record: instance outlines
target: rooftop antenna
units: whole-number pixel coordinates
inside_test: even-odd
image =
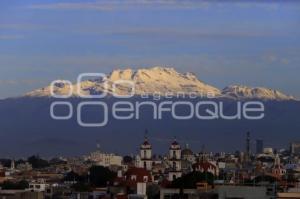
[[[97,150],[100,150],[100,144],[98,139],[96,145]]]
[[[147,139],[148,141],[148,129],[145,129],[144,137],[146,141]]]
[[[246,134],[246,155],[245,156],[246,162],[249,162],[250,158],[250,152],[251,154],[250,149],[250,133],[249,130]]]
[[[201,149],[201,151],[204,155],[205,149],[205,144],[202,144]]]
[[[189,149],[189,144],[187,142],[185,145],[186,150],[187,149]]]
[[[247,134],[246,143],[246,151],[247,155],[250,155],[250,133],[248,130]]]

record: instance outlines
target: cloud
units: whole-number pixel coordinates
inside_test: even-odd
[[[287,0],[285,1],[277,0],[261,1],[257,0],[249,1],[227,0],[104,0],[100,1],[71,2],[66,1],[66,2],[53,3],[43,4],[38,4],[30,5],[29,8],[34,9],[60,10],[91,10],[104,11],[125,10],[145,8],[158,9],[206,9],[212,6],[216,6],[217,8],[224,9],[224,5],[229,4],[236,7],[241,9],[258,8],[264,9],[270,11],[275,11],[279,9],[283,4],[287,5],[293,3],[300,3],[294,0]],[[294,8],[293,4],[289,7]]]
[[[90,35],[95,36],[125,36],[137,38],[146,38],[152,40],[166,39],[170,40],[175,39],[184,39],[186,42],[186,38],[189,38],[189,42],[193,39],[210,39],[237,38],[248,38],[261,37],[276,36],[280,36],[284,35],[283,33],[266,30],[254,30],[242,29],[238,27],[232,28],[227,30],[220,28],[216,28],[212,29],[206,28],[207,29],[197,27],[181,28],[153,27],[128,27],[120,25],[121,26],[105,28],[97,26],[84,26],[68,28],[67,30],[70,34],[70,32]],[[132,41],[127,43],[132,43]],[[124,44],[124,41],[121,42]]]
[[[144,7],[145,8],[150,8],[148,7],[159,9],[163,8],[172,9],[192,9],[207,8],[210,2],[201,0],[197,1],[190,0],[186,1],[172,0],[112,0],[108,1],[104,0],[103,1],[81,2],[77,3],[71,2],[51,3],[47,4],[35,4],[28,7],[33,9],[68,10],[97,10],[102,11],[121,10],[125,10]]]
[[[280,64],[287,65],[291,62],[290,59],[289,59],[285,57],[283,57],[273,53],[268,53],[270,54],[266,54],[262,56],[262,60],[270,64],[277,64],[275,63]]]
[[[22,39],[25,37],[22,35],[0,35],[0,40],[13,40]]]
[[[285,65],[290,63],[290,60],[286,58],[283,58],[279,61],[283,64],[285,64]]]
[[[160,38],[177,39],[184,38],[182,39],[190,38],[188,39],[215,38],[220,38],[218,39],[227,38],[256,37],[261,37],[273,35],[274,36],[282,34],[280,33],[271,31],[245,30],[240,30],[237,28],[232,28],[229,30],[225,30],[215,29],[211,30],[207,29],[193,28],[180,29],[176,28],[168,28],[162,27],[158,28],[140,27],[141,28],[121,26],[105,28],[97,26],[81,25],[83,26],[70,26],[66,28],[66,26],[43,25],[35,24],[0,24],[0,29],[9,30],[31,30],[35,31],[40,30],[46,30],[50,32],[60,33],[67,32],[65,33],[85,34],[97,36],[104,35],[128,36],[132,37],[147,38],[157,39]],[[22,35],[0,35],[0,40],[11,40],[22,39],[25,37]]]
[[[3,86],[9,86],[24,85],[34,85],[38,83],[45,83],[45,81],[40,79],[31,79],[15,80],[11,79],[7,80],[1,80],[0,78],[0,85]]]
[[[3,85],[8,85],[9,86],[18,84],[19,83],[15,80],[0,80],[0,84]]]
[[[42,30],[47,28],[48,29],[52,27],[54,26],[51,26],[42,24],[38,24],[22,23],[0,23],[0,29],[17,30]]]
[[[279,58],[278,57],[276,54],[265,54],[267,55],[263,55],[262,59],[263,57],[263,61],[264,60],[270,63],[276,62]]]

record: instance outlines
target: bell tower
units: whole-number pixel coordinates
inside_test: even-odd
[[[144,141],[141,145],[140,148],[140,158],[141,156],[140,167],[142,168],[146,168],[144,169],[151,170],[152,168],[152,147],[148,140],[147,134],[145,132],[145,136]]]
[[[177,141],[176,142],[176,138],[174,138],[174,140],[171,145],[169,149],[169,181],[172,181],[179,177],[181,177],[182,173],[181,166],[181,147]]]

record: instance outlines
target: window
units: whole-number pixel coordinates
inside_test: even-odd
[[[148,176],[144,176],[143,179],[144,182],[148,182]]]
[[[173,170],[176,170],[176,162],[174,160],[173,165]]]
[[[131,178],[131,180],[135,181],[136,179],[136,175],[132,175]]]
[[[176,180],[177,176],[175,175],[173,175],[173,180]]]

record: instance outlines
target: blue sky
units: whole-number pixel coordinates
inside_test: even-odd
[[[68,79],[74,81],[78,74],[82,72],[102,72],[107,73],[116,68],[134,68],[156,66],[156,65],[171,66],[182,72],[195,72],[202,81],[220,88],[233,84],[240,84],[252,86],[264,86],[280,90],[285,93],[300,97],[300,55],[300,4],[296,1],[239,1],[169,0],[133,0],[71,1],[29,0],[25,1],[3,0],[0,3],[0,98],[20,95],[30,90],[48,85],[53,79]]]

